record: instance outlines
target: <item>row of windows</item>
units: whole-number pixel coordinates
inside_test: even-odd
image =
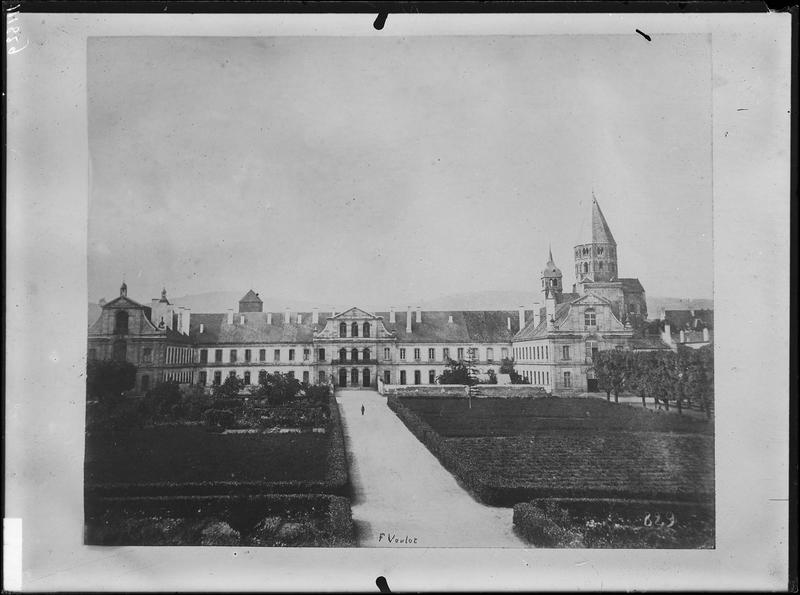
[[[214,363],[223,363],[224,349],[214,349]],[[237,349],[230,349],[228,355],[228,363],[235,363],[239,362]],[[243,349],[243,361],[246,363],[253,361],[253,349]],[[209,349],[200,349],[200,363],[208,363]],[[258,361],[263,362],[267,361],[267,349],[258,349]],[[273,349],[273,361],[277,362],[281,361],[281,349]],[[290,348],[288,351],[288,361],[296,361],[296,349]],[[302,349],[303,361],[310,361],[310,349]],[[325,360],[325,349],[319,349],[320,362]]]
[[[514,348],[515,359],[528,360],[545,360],[549,359],[549,347],[546,345],[538,345],[536,346],[530,346]]]
[[[198,383],[201,385],[206,385],[208,381],[208,375],[207,371],[200,371],[198,377]],[[222,371],[215,371],[213,374],[213,385],[219,385],[222,381]],[[245,385],[252,385],[251,371],[245,371],[242,377]],[[259,384],[266,378],[267,370],[260,370],[258,374],[258,382]],[[320,371],[318,375],[318,383],[326,383],[326,375],[324,371]],[[302,371],[302,382],[308,383],[310,379],[310,373],[307,371]],[[237,377],[237,372],[233,370],[228,373],[228,377]],[[287,375],[294,378],[294,371],[289,371]]]
[[[348,336],[348,327],[347,323],[343,322],[339,325],[339,338],[355,337],[359,337],[359,323],[353,322],[349,327],[350,333]],[[371,326],[369,322],[364,322],[361,326],[362,332],[361,336],[368,338],[371,336]]]
[[[584,262],[581,264],[576,264],[576,274],[584,273],[588,273],[590,269],[589,262]],[[614,263],[608,263],[608,272],[614,273],[616,269]],[[604,271],[604,262],[600,261],[597,266],[598,271]]]
[[[549,372],[545,371],[523,371],[523,377],[527,379],[531,384],[536,385],[545,386],[549,385],[550,380],[549,377]]]
[[[579,258],[583,256],[588,256],[592,254],[591,248],[587,246],[583,246],[575,249],[575,256]],[[595,255],[602,256],[606,251],[604,246],[595,246]],[[608,257],[615,257],[615,251],[613,247],[608,247]]]
[[[167,347],[166,358],[166,364],[179,363],[192,363],[193,359],[193,350],[189,347],[174,347]],[[145,348],[143,355],[143,359],[148,362],[151,358],[150,348]]]
[[[466,354],[470,354],[476,359],[480,359],[480,350],[476,347],[467,348],[459,346],[456,350],[456,360],[463,360]],[[486,361],[490,362],[494,362],[494,348],[489,347],[485,349]],[[436,361],[436,348],[427,348],[427,357],[428,361]],[[446,347],[442,349],[442,362],[451,359],[451,349]],[[413,359],[420,362],[422,358],[422,348],[413,348]],[[399,348],[399,358],[402,362],[407,360],[407,348]],[[501,358],[504,359],[508,358],[508,348],[503,347],[501,350]],[[389,350],[385,348],[385,359],[389,359]]]

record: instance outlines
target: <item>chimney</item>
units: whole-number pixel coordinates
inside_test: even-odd
[[[660,313],[660,320],[664,321],[665,319],[666,321],[666,310],[663,308],[661,308]]]
[[[450,315],[448,317],[448,323],[453,323],[453,317],[454,316]]]
[[[232,325],[234,321],[233,320],[233,309],[228,309],[227,312],[227,323],[230,325]]]
[[[291,322],[291,309],[289,308],[285,308],[284,324],[290,324]]]
[[[421,308],[422,307],[418,306],[416,308],[416,323],[421,323]]]
[[[240,315],[239,319],[239,323],[242,325],[246,324],[245,323],[245,317],[244,315]]]
[[[396,315],[394,306],[390,306],[389,313],[389,323],[392,324],[396,324]]]
[[[705,342],[709,342],[709,331],[707,327],[703,329],[703,341]]]
[[[302,316],[303,315],[299,314],[297,316],[297,324],[302,324]]]
[[[319,323],[319,308],[315,307],[312,311],[312,325],[313,323],[315,325]]]
[[[522,305],[519,308],[519,321],[520,329],[523,329],[525,326],[525,309]]]
[[[509,317],[507,317],[507,328],[510,332],[511,330],[511,318]]]
[[[189,335],[190,331],[191,310],[190,307],[184,307],[183,324],[183,326],[180,331],[184,334]]]
[[[334,308],[331,313],[331,317],[335,317],[336,316],[336,312]]]
[[[681,343],[685,343],[685,332],[684,330],[680,330],[680,335],[679,342]]]
[[[199,326],[199,333],[202,334],[204,333],[204,325],[202,322]]]
[[[267,314],[267,323],[268,325],[272,325],[272,314],[273,313],[269,312]]]
[[[406,325],[406,333],[411,333],[412,331],[412,320],[411,322],[412,315],[411,306],[407,306]]]
[[[98,305],[102,308],[107,303],[105,298],[101,298],[98,303]]]

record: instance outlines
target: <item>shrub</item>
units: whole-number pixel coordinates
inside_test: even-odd
[[[104,360],[90,360],[87,364],[87,382],[86,387],[88,400],[105,400],[120,397],[122,393],[135,387],[136,371],[136,366],[126,361]]]
[[[204,416],[207,427],[224,430],[233,426],[234,424],[234,416],[232,411],[223,409],[212,409],[205,411]]]

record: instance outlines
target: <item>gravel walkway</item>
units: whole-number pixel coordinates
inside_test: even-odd
[[[486,506],[476,501],[413,435],[387,406],[385,398],[371,390],[341,390],[336,393],[344,424],[351,478],[354,487],[353,514],[357,529],[359,545],[369,547],[526,547],[512,531],[512,509]],[[361,413],[362,404],[366,412]]]

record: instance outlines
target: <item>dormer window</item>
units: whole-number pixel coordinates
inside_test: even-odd
[[[594,309],[587,309],[584,314],[585,318],[585,326],[596,326],[596,314]]]

